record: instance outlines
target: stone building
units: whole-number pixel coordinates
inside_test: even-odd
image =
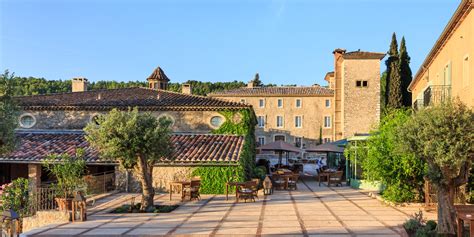
[[[230,124],[253,128],[255,124],[252,107],[241,103],[225,101],[219,99],[167,91],[169,79],[159,67],[148,78],[149,88],[129,88],[87,91],[87,79],[81,78],[74,78],[72,84],[73,92],[44,95],[25,96],[16,98],[21,109],[19,120],[20,127],[17,131],[19,143],[15,151],[0,158],[0,183],[9,182],[18,177],[29,177],[34,185],[39,185],[48,179],[44,173],[42,162],[47,155],[58,153],[66,153],[74,155],[76,148],[86,148],[86,159],[89,173],[101,172],[116,169],[116,163],[100,159],[99,152],[89,147],[84,138],[83,128],[89,123],[94,122],[98,115],[104,114],[114,108],[125,110],[136,106],[141,112],[148,112],[158,117],[165,116],[172,120],[174,155],[174,161],[160,163],[154,172],[154,183],[156,188],[165,188],[170,180],[184,179],[196,169],[204,167],[233,167],[237,170],[241,170],[241,159],[255,160],[254,152],[246,152],[245,158],[242,154],[243,149],[254,149],[252,142],[247,142],[246,137],[253,137],[253,129],[247,129],[248,134],[220,135],[218,131],[223,124]],[[117,180],[118,184],[123,184],[122,171],[119,171]],[[239,177],[227,177],[239,179],[243,178],[241,173]],[[250,115],[248,119],[244,119],[244,115]],[[203,180],[204,183],[212,180]],[[190,87],[184,88],[190,91]]]
[[[252,105],[257,116],[256,137],[257,141],[261,145],[278,140],[283,140],[299,147],[305,147],[319,144],[320,139],[323,142],[331,142],[352,136],[357,133],[368,133],[373,127],[378,125],[380,114],[380,60],[386,55],[382,53],[365,52],[361,51],[347,52],[341,48],[334,50],[334,71],[327,73],[325,79],[329,84],[325,86],[315,85],[308,87],[299,86],[295,87],[255,87],[251,81],[247,87],[213,93],[208,96]]]
[[[472,58],[474,54],[474,15],[472,11],[474,4],[472,0],[463,0],[457,9],[421,66],[409,86],[409,90],[412,94],[413,107],[417,109],[439,103],[455,97],[459,98],[463,102],[470,106],[474,106],[474,74],[472,70],[474,63]]]

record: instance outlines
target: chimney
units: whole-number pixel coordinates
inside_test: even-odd
[[[85,78],[73,78],[72,81],[72,92],[82,92],[87,91],[87,81],[89,81]]]
[[[183,94],[187,94],[191,95],[192,93],[192,88],[191,84],[182,84],[182,92]]]
[[[248,88],[254,88],[255,86],[255,84],[253,80],[252,80],[248,82],[247,87]]]

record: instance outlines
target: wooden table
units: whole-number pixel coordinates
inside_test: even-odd
[[[177,190],[174,188],[178,187],[178,189],[181,194],[181,201],[184,201],[184,189],[186,186],[190,186],[191,182],[189,181],[172,181],[174,182],[170,182],[169,184],[170,200],[172,200],[172,198],[173,190]]]
[[[246,184],[246,182],[236,182],[230,181],[232,182],[226,182],[226,200],[228,200],[228,196],[229,186],[235,186],[237,190],[237,188],[238,186],[242,186]],[[237,191],[236,192],[236,199],[237,197]]]
[[[457,229],[458,235],[456,236],[463,236],[463,229],[464,231],[463,224],[464,222],[468,222],[470,226],[470,235],[468,236],[474,236],[474,214],[471,212],[458,212],[457,215]]]

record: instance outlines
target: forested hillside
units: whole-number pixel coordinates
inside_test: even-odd
[[[48,80],[44,78],[26,77],[14,77],[14,96],[27,95],[48,94],[52,93],[71,92],[71,80]],[[200,95],[206,95],[212,92],[225,90],[238,88],[246,86],[246,83],[240,81],[226,82],[210,82],[188,81],[184,83],[188,83],[191,84],[193,89],[193,94]],[[143,81],[120,82],[114,81],[99,81],[95,82],[89,82],[87,90],[124,88],[129,87],[146,87],[147,83]],[[177,92],[181,91],[181,83],[170,83],[169,86],[170,90]]]

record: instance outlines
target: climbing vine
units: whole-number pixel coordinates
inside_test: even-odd
[[[203,166],[197,168],[192,172],[193,176],[201,176],[201,192],[204,193],[214,193],[212,194],[224,193],[225,187],[225,182],[230,181],[242,181],[250,179],[253,175],[253,172],[255,168],[255,160],[256,150],[254,131],[256,123],[256,119],[253,110],[249,109],[245,109],[238,111],[233,111],[229,110],[218,112],[225,118],[225,122],[218,128],[212,131],[213,134],[223,134],[244,136],[244,144],[240,156],[239,164],[236,166]]]

